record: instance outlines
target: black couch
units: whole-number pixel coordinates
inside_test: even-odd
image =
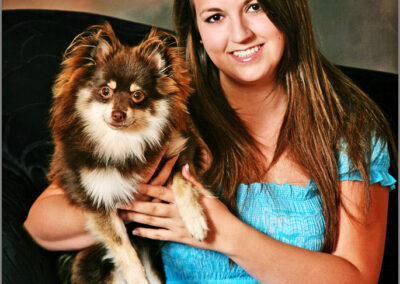
[[[2,271],[3,283],[58,283],[55,274],[55,264],[57,253],[46,251],[36,245],[22,228],[22,224],[33,201],[47,186],[46,174],[52,149],[48,126],[48,112],[51,101],[51,87],[58,71],[62,53],[76,35],[91,25],[109,21],[122,42],[130,44],[138,44],[150,30],[150,26],[99,15],[75,12],[36,10],[5,10],[2,15],[3,25],[2,96],[3,101],[2,166],[2,241]],[[351,68],[341,67],[352,79],[378,103],[388,118],[395,133],[397,133],[397,75]],[[388,232],[380,283],[397,283],[397,189],[390,194]]]

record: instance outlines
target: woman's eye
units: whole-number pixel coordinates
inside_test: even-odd
[[[257,12],[261,10],[261,6],[257,3],[253,3],[255,4],[250,4],[248,8],[248,11],[251,12]]]
[[[145,97],[143,93],[144,92],[138,91],[136,91],[132,93],[132,99],[135,103],[139,103],[143,101]]]
[[[220,14],[215,14],[211,16],[206,19],[206,22],[213,23],[220,21],[222,19],[222,15]]]
[[[103,87],[100,91],[100,95],[105,98],[109,98],[113,96],[113,92],[111,88],[107,87]]]

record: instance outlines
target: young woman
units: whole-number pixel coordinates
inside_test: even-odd
[[[276,0],[262,1],[240,0],[176,0],[174,6],[177,33],[186,49],[187,57],[191,64],[196,90],[191,102],[191,112],[202,136],[209,147],[209,168],[200,182],[191,177],[186,167],[181,171],[188,180],[213,192],[218,198],[201,197],[208,218],[209,232],[207,239],[202,242],[195,241],[185,229],[174,202],[173,193],[164,185],[175,160],[169,161],[158,176],[139,188],[143,198],[121,208],[121,218],[155,226],[155,230],[139,226],[134,233],[143,237],[169,241],[163,248],[162,254],[168,283],[338,283],[377,283],[379,276],[385,240],[389,188],[394,188],[395,179],[388,174],[389,160],[388,145],[395,151],[393,140],[386,120],[371,100],[321,55],[316,46],[306,0]],[[39,244],[50,249],[65,249],[82,248],[94,242],[85,230],[83,214],[67,202],[63,190],[52,184],[34,204],[24,225]],[[42,226],[44,215],[47,220],[46,226]],[[67,223],[60,221],[61,216]]]

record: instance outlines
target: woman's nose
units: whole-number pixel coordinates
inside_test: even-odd
[[[231,40],[236,43],[243,43],[247,41],[252,38],[254,34],[253,33],[250,27],[246,21],[246,20],[241,17],[237,17],[237,18],[232,19],[231,24],[232,24],[231,31]]]

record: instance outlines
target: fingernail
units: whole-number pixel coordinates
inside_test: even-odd
[[[185,179],[189,179],[190,177],[189,164],[186,163],[183,168],[182,170],[182,174]]]
[[[137,236],[139,235],[138,230],[134,229],[136,230],[132,230],[132,235]]]
[[[184,166],[185,172],[186,170],[189,174],[189,165],[187,162]]]

